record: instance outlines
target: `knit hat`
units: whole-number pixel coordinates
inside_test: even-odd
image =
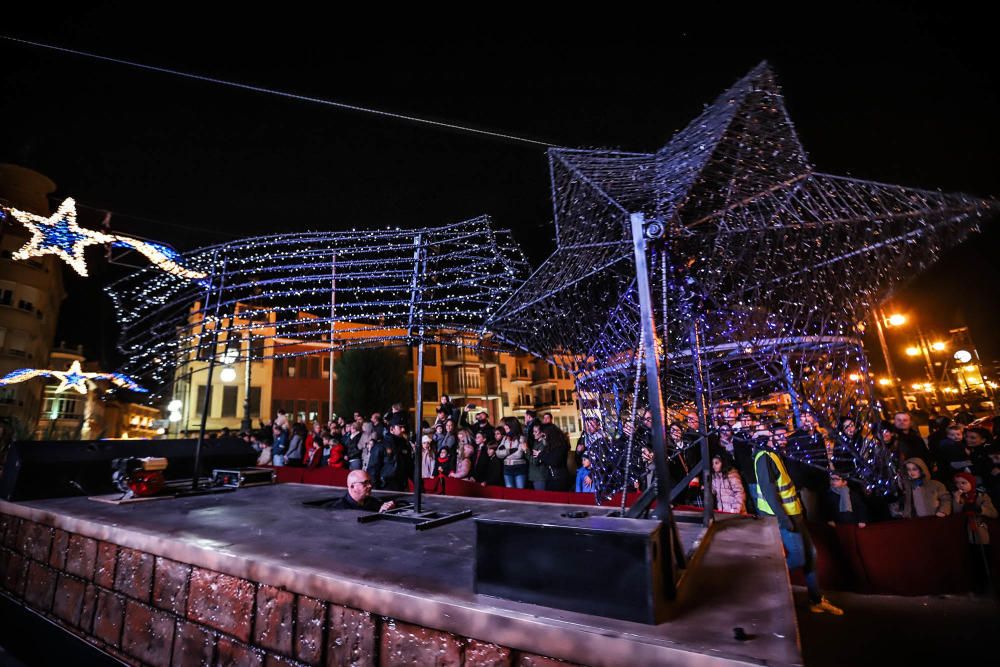
[[[970,485],[974,493],[977,486],[977,482],[976,477],[972,474],[968,472],[961,471],[956,473],[952,476],[956,479],[959,478],[965,479]]]

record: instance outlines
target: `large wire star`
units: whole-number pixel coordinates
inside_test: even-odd
[[[640,404],[640,315],[631,221],[634,214],[644,215],[650,288],[655,306],[656,346],[661,351],[660,382],[667,408],[689,409],[768,399],[771,407],[784,395],[796,416],[808,410],[831,430],[845,414],[861,425],[876,418],[876,400],[860,333],[873,308],[898,286],[934,262],[944,249],[959,243],[1000,210],[996,201],[816,172],[797,136],[772,70],[763,62],[720,96],[655,154],[551,148],[549,154],[558,249],[496,313],[486,326],[501,338],[576,373],[578,392],[605,424],[624,418]],[[849,468],[869,483],[885,484],[882,451],[867,445],[853,453]],[[623,487],[620,451],[595,458],[595,466],[610,474],[601,485],[606,492]]]

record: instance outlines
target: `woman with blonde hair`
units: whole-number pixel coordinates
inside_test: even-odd
[[[359,469],[367,470],[371,452],[372,445],[374,444],[376,437],[375,426],[369,421],[362,423],[361,432],[361,436],[357,443],[357,448],[360,452],[361,456],[357,461],[361,464],[357,465],[353,459],[349,462],[352,470]]]
[[[460,445],[454,472],[449,473],[449,477],[460,479],[467,479],[471,476],[472,470],[472,459],[474,452],[474,445],[467,441],[465,445]]]

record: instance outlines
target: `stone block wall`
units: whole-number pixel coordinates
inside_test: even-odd
[[[300,666],[323,667],[393,665],[505,667],[567,667],[565,662],[376,615],[291,591],[193,566],[5,514],[0,514],[0,586],[4,593],[127,663],[138,665]]]

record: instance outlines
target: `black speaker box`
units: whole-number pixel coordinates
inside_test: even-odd
[[[195,439],[176,440],[62,441],[20,442],[11,444],[0,481],[0,498],[13,501],[112,493],[117,490],[112,482],[112,460],[125,457],[166,457],[169,462],[165,475],[167,480],[192,478],[194,470]],[[201,451],[200,476],[206,479],[213,468],[254,466],[258,453],[248,444],[237,438],[204,440]]]
[[[507,519],[503,510],[476,520],[475,592],[496,597],[608,617],[653,624],[660,622],[666,615],[668,599],[665,583],[664,560],[670,555],[666,529],[660,521],[590,516],[575,518],[559,515],[555,509],[552,516],[540,516],[534,521],[527,521],[513,512]]]

